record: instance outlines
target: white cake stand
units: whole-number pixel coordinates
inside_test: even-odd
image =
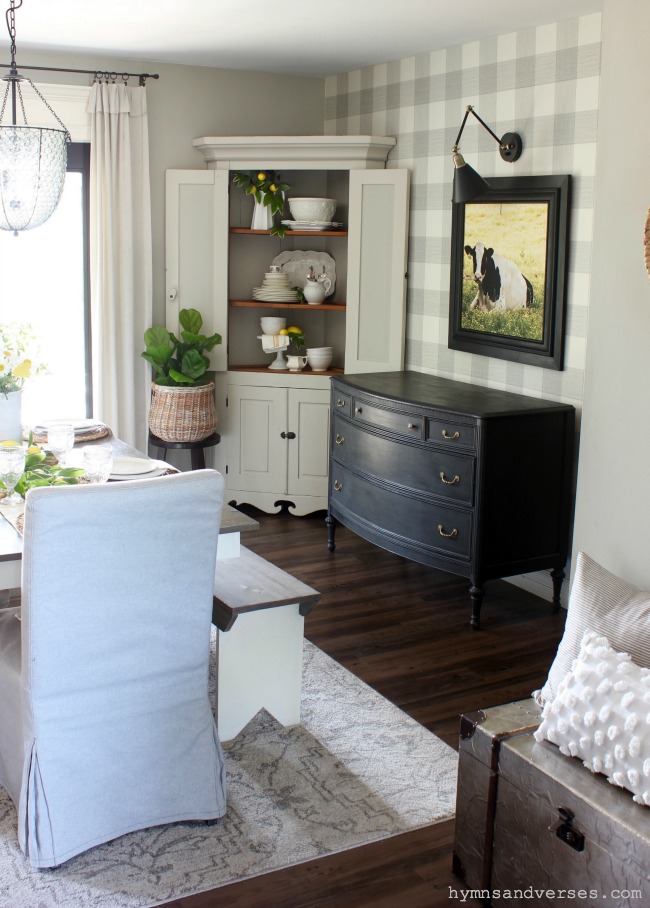
[[[290,342],[290,337],[282,335],[262,335],[257,338],[261,340],[263,349],[265,353],[276,353],[275,359],[269,364],[268,368],[272,370],[287,370],[288,366],[284,354]]]

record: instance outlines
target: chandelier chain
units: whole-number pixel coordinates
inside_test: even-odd
[[[66,141],[70,143],[71,139],[70,133],[62,121],[42,94],[32,81],[28,77],[26,80],[40,99],[44,104],[65,132],[66,134]],[[20,93],[21,103],[22,105],[22,93]],[[23,105],[23,114],[24,112],[24,103]],[[26,117],[24,122],[27,122]]]
[[[10,6],[6,13],[6,19],[9,35],[11,42],[10,49],[12,61],[12,68],[15,68],[16,44],[16,34],[15,11],[22,6],[23,0],[10,0]]]

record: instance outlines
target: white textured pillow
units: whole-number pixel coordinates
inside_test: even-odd
[[[543,720],[535,735],[537,742],[546,739],[558,745],[561,753],[581,758],[590,771],[606,775],[609,782],[632,792],[637,803],[650,805],[650,669],[636,666],[628,653],[615,652],[606,637],[588,630],[584,635],[578,657],[569,673],[560,684],[554,701],[545,706],[542,715]]]
[[[571,591],[564,633],[544,687],[532,694],[540,705],[552,701],[556,694],[560,683],[569,671],[578,654],[583,634],[588,627],[606,636],[615,650],[630,653],[636,665],[650,666],[650,593],[639,589],[607,571],[581,551],[577,558],[576,571]]]

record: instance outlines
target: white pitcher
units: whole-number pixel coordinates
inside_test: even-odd
[[[327,277],[324,270],[321,274],[316,277],[314,273],[313,266],[310,266],[309,274],[304,288],[303,293],[306,302],[310,305],[317,305],[322,304],[328,292],[330,291],[332,284],[331,280]]]

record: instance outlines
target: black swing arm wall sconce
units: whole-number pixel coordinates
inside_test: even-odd
[[[470,112],[493,138],[497,141],[502,159],[511,163],[517,161],[521,155],[523,148],[521,136],[516,133],[505,133],[500,139],[476,112],[472,106],[468,104],[462,123],[452,150],[454,166],[454,176],[452,202],[464,203],[486,192],[490,188],[488,183],[471,167],[466,163],[459,150],[459,142]]]

